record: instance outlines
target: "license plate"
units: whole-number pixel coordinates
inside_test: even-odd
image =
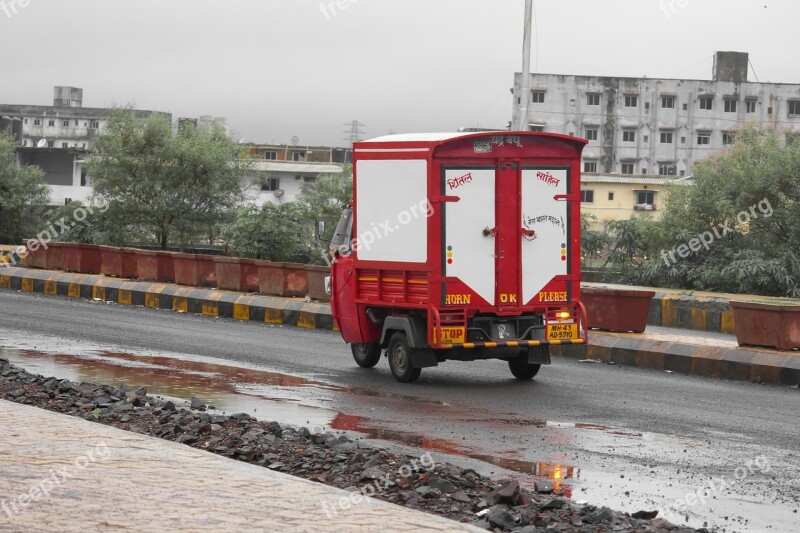
[[[440,329],[440,344],[444,345],[461,344],[465,342],[466,329],[462,327],[454,327],[450,328],[444,327]]]
[[[562,340],[566,340],[579,339],[578,324],[555,324],[551,325],[547,325],[547,341]]]

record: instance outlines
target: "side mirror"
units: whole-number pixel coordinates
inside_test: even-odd
[[[317,222],[317,238],[321,240],[323,238],[325,230],[325,222],[321,220]]]

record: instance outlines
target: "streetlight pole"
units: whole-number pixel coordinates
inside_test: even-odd
[[[533,0],[526,0],[525,9],[524,34],[523,43],[523,63],[521,71],[520,89],[516,96],[516,109],[517,107],[516,119],[512,126],[512,130],[518,131],[527,130],[529,104],[531,99],[530,80],[530,68],[531,46],[532,26]]]

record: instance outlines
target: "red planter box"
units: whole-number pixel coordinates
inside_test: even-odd
[[[325,291],[325,278],[330,276],[330,267],[315,266],[309,265],[306,268],[308,283],[308,297],[313,300],[328,302],[330,298]]]
[[[239,261],[241,265],[241,290],[248,292],[259,292],[259,265],[262,261],[251,259],[241,258]]]
[[[286,263],[277,263],[265,262],[259,266],[259,275],[260,293],[264,294],[288,297],[305,297],[308,292],[308,277],[305,265]]]
[[[100,273],[101,265],[102,261],[100,248],[95,245],[72,243],[61,243],[60,247],[62,256],[63,268],[65,271],[89,274],[96,274]]]
[[[174,267],[173,256],[170,252],[142,250],[135,249],[134,251],[137,262],[137,275],[138,279],[164,282],[175,282],[175,271]]]
[[[214,257],[216,268],[217,285],[219,289],[238,291],[242,290],[242,267],[239,258],[219,257]]]
[[[181,253],[172,253],[174,268],[175,282],[179,284],[197,287],[217,287],[217,280],[216,267],[213,256]]]
[[[48,244],[48,248],[46,256],[46,264],[45,268],[49,270],[62,270],[64,267],[62,245],[65,243],[54,243],[52,242]]]
[[[143,250],[136,249],[134,252],[137,263],[137,278],[143,280],[148,280],[155,281],[158,277],[159,266],[158,263],[158,257],[155,251]]]
[[[586,308],[589,328],[599,329],[618,332],[631,332],[638,333],[645,332],[651,301],[656,291],[581,288],[581,299]]]
[[[48,248],[45,248],[40,241],[34,239],[26,241],[26,245],[28,252],[26,259],[26,263],[28,267],[38,268],[43,269],[47,268],[47,260]]]
[[[138,269],[135,253],[133,250],[123,248],[107,246],[100,246],[101,260],[101,264],[100,273],[108,276],[112,276],[120,278],[136,278]]]
[[[179,284],[193,286],[199,286],[199,273],[197,256],[192,254],[176,253],[173,256],[175,275],[175,282]]]
[[[197,286],[206,287],[217,287],[217,282],[216,265],[214,261],[214,257],[209,255],[196,255],[197,269],[197,276],[198,282]]]
[[[749,302],[729,301],[734,313],[735,330],[738,344],[742,346],[754,346],[769,347],[787,351],[800,349],[800,305],[789,305]]]

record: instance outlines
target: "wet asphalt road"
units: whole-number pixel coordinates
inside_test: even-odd
[[[289,403],[292,409],[280,411],[298,424],[319,423],[338,429],[355,430],[372,437],[486,461],[503,468],[547,478],[563,486],[573,498],[632,512],[673,506],[677,499],[689,502],[667,519],[699,526],[705,523],[731,531],[800,531],[800,391],[784,387],[712,380],[655,371],[557,359],[529,384],[514,381],[504,362],[447,363],[424,371],[418,384],[396,384],[384,359],[374,370],[358,369],[338,334],[204,317],[2,290],[0,294],[0,346],[36,349],[49,354],[105,351],[160,355],[166,367],[186,366],[178,360],[203,361],[202,372],[216,372],[231,381],[248,381],[233,387],[237,394],[276,404]],[[231,374],[228,364],[304,378],[295,380],[271,374]],[[188,387],[196,386],[198,395],[208,392],[193,377]],[[686,496],[700,491],[701,498]]]

